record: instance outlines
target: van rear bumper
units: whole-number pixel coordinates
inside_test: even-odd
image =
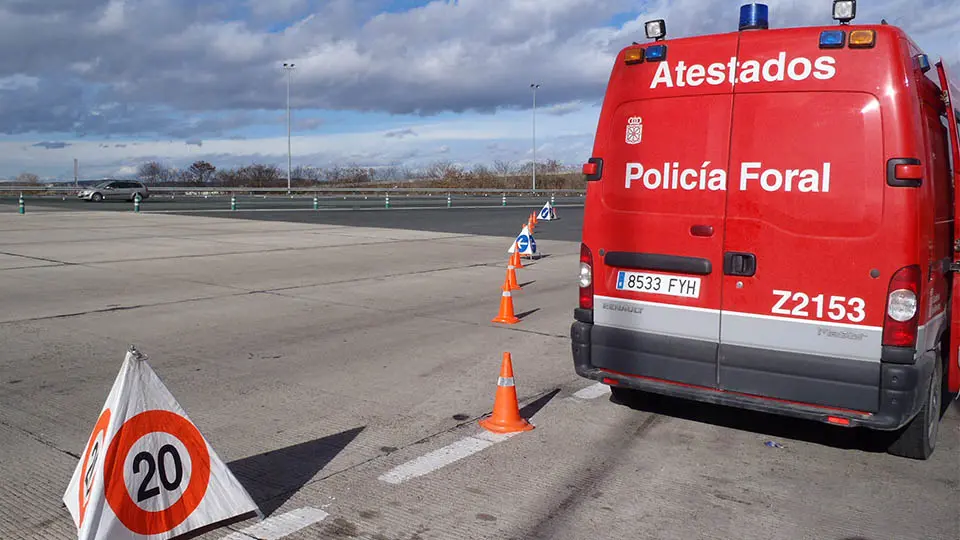
[[[571,327],[572,351],[576,373],[585,378],[664,395],[825,422],[831,417],[846,419],[851,427],[860,426],[880,430],[896,430],[907,424],[919,411],[925,396],[925,384],[932,371],[935,355],[925,355],[913,363],[904,363],[904,350],[885,350],[881,363],[793,354],[753,349],[729,348],[721,349],[722,365],[719,373],[722,387],[716,385],[717,369],[716,360],[711,367],[707,362],[709,352],[700,341],[672,338],[591,324],[589,315],[578,310],[577,321]],[[709,345],[716,355],[718,344]],[[779,398],[768,398],[763,395],[775,395]]]

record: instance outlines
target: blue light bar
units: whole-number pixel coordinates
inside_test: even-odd
[[[820,49],[838,49],[844,47],[846,39],[846,33],[841,30],[827,30],[822,32],[821,33],[819,43]]]
[[[645,53],[645,58],[647,62],[657,62],[665,60],[667,53],[667,49],[666,45],[654,45],[646,48]]]
[[[739,30],[765,29],[769,29],[769,10],[766,4],[755,3],[741,6],[740,17]]]

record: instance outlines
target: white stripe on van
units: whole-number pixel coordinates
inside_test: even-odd
[[[720,311],[650,302],[635,301],[603,296],[595,296],[594,307],[594,323],[603,326],[716,343],[719,341],[720,319]]]
[[[737,312],[723,312],[721,322],[720,335],[722,344],[756,348],[791,353],[808,354],[846,358],[870,362],[880,362],[882,347],[882,327],[860,326],[845,324],[828,324],[817,321],[799,320],[782,317],[759,317]]]
[[[796,319],[739,312],[718,310],[623,299],[603,296],[595,296],[594,322],[599,325],[688,339],[788,352],[841,357],[879,363],[882,349],[882,327]]]

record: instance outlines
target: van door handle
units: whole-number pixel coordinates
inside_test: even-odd
[[[724,271],[725,275],[750,277],[755,275],[757,267],[756,256],[751,253],[746,253],[728,252],[724,254]]]

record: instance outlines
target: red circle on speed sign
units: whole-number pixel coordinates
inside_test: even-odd
[[[166,410],[151,410],[136,415],[121,426],[111,441],[105,460],[105,489],[107,501],[119,520],[132,532],[144,535],[161,534],[174,529],[190,516],[204,498],[208,485],[210,473],[210,459],[205,441],[197,428],[182,416]],[[192,465],[191,477],[179,500],[166,509],[158,511],[143,510],[131,497],[125,481],[124,466],[128,454],[136,442],[144,436],[156,432],[166,433],[178,439],[184,446],[189,454]]]
[[[104,441],[100,440],[101,433],[105,439],[111,415],[110,409],[105,409],[99,418],[92,431],[83,459],[78,494],[79,525],[82,526],[86,509],[89,502],[89,492],[95,479],[96,467],[103,453],[102,445]]]

